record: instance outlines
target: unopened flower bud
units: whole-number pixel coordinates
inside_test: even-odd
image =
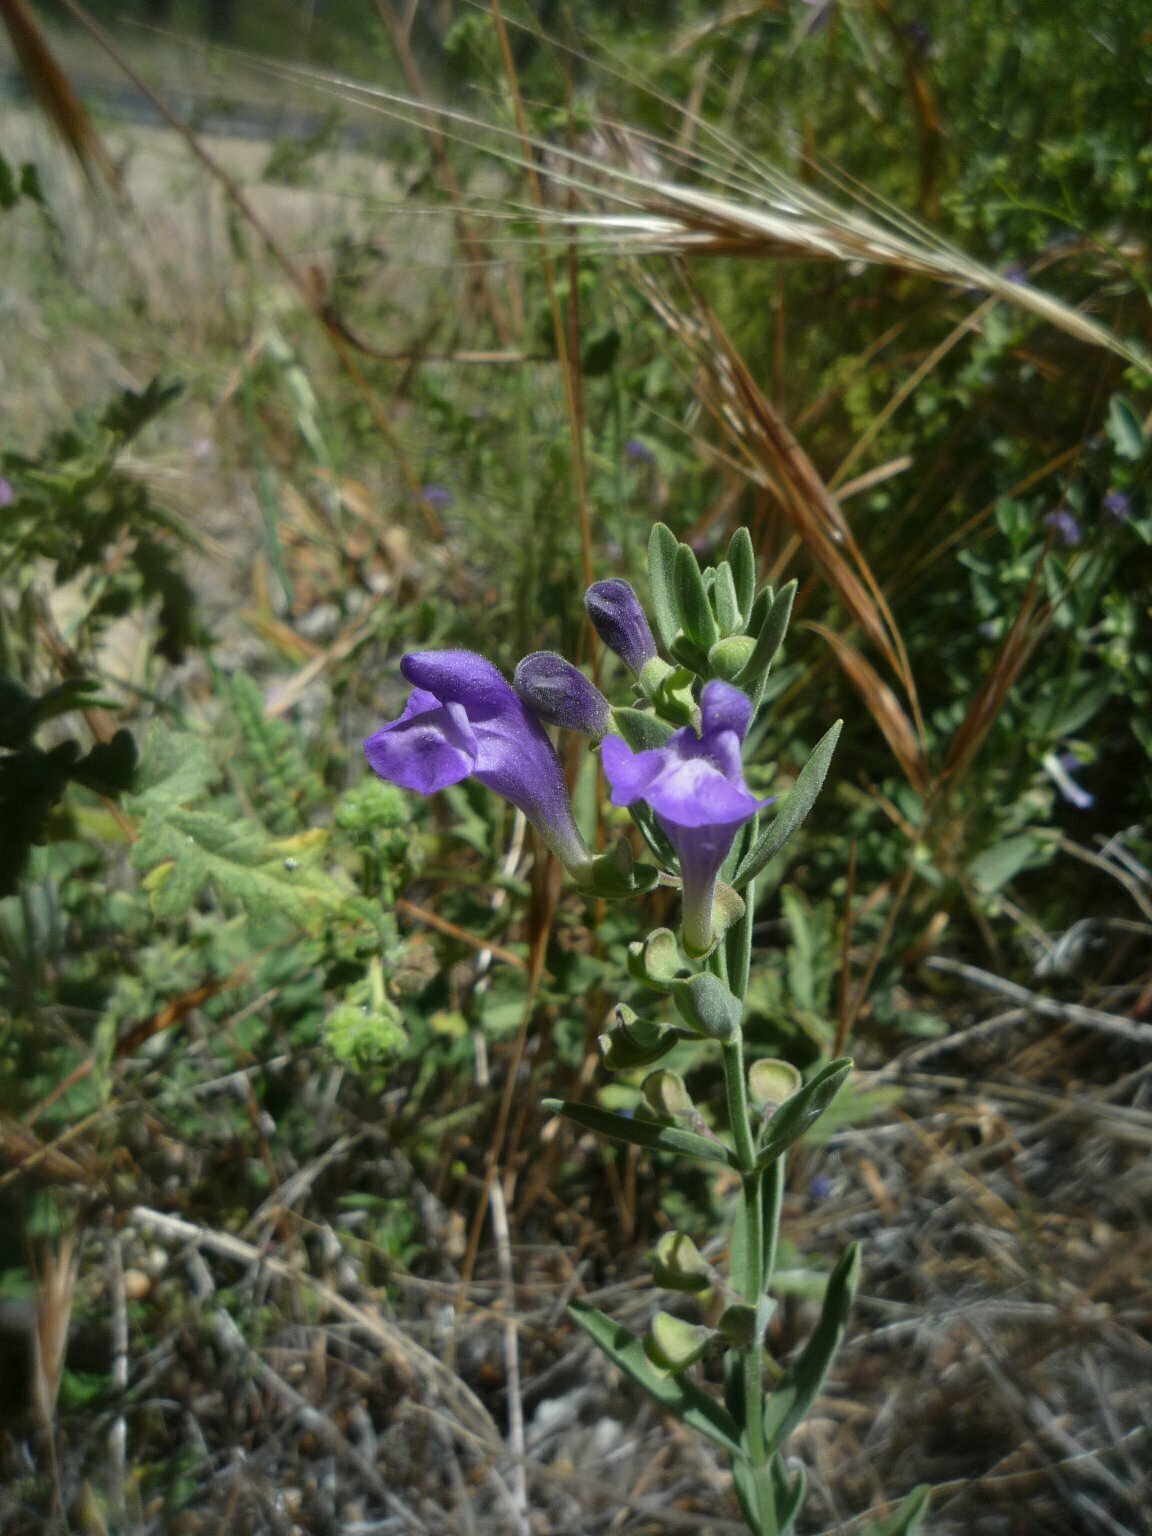
[[[731,635],[717,642],[708,652],[709,667],[713,675],[731,683],[735,682],[754,653],[756,641],[752,635]]]
[[[602,693],[573,665],[556,653],[541,651],[529,655],[518,664],[513,680],[514,690],[536,717],[545,723],[582,733],[598,739],[607,732],[610,721],[610,705]]]
[[[656,646],[646,617],[634,591],[626,580],[615,578],[593,584],[585,594],[585,606],[596,632],[606,645],[638,676],[646,664],[657,655]]]

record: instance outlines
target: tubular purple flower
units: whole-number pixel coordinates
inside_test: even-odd
[[[630,584],[622,579],[615,578],[595,583],[589,587],[584,598],[585,606],[594,628],[605,644],[620,657],[635,675],[639,676],[645,664],[657,656],[656,645],[646,617]]]
[[[752,706],[749,697],[731,685],[714,679],[701,692],[701,734],[688,726],[676,732],[662,748],[635,753],[618,737],[606,737],[601,753],[614,804],[627,807],[642,799],[651,806],[677,854],[683,885],[683,928],[685,944],[695,954],[704,954],[713,943],[712,909],[717,878],[740,827],[770,802],[756,799],[744,785],[740,750],[750,722]]]
[[[551,851],[578,878],[589,866],[591,857],[577,829],[561,766],[547,734],[497,669],[483,657],[467,651],[409,653],[401,659],[400,671],[414,687],[400,718],[381,728],[363,744],[370,765],[381,778],[426,796],[471,776],[521,809]]]
[[[513,680],[513,689],[536,717],[546,723],[585,734],[598,739],[606,734],[612,714],[608,700],[579,670],[560,655],[550,652],[535,652],[526,657],[518,664]]]

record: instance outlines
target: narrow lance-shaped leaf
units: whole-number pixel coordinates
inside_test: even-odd
[[[660,640],[666,651],[670,651],[680,627],[675,591],[675,563],[679,545],[675,536],[665,524],[657,523],[652,527],[648,547],[649,576],[652,612]]]
[[[590,1305],[578,1301],[569,1306],[569,1314],[607,1356],[658,1404],[692,1429],[711,1440],[738,1463],[745,1457],[738,1424],[722,1404],[684,1377],[663,1375],[648,1359],[641,1340]]]
[[[683,630],[690,639],[706,651],[718,640],[719,634],[698,562],[694,553],[688,545],[680,544],[677,549],[674,574],[676,599]]]
[[[748,528],[741,526],[733,535],[727,550],[727,560],[732,572],[738,605],[745,620],[749,618],[755,597],[756,579],[756,562],[754,549]]]
[[[801,771],[793,788],[784,800],[777,814],[761,835],[752,850],[741,863],[731,882],[736,889],[741,888],[758,875],[795,834],[811,809],[822,787],[843,723],[838,720],[821,739]]]
[[[851,1072],[853,1063],[848,1057],[829,1062],[817,1072],[808,1083],[784,1102],[769,1121],[757,1159],[757,1166],[762,1169],[774,1162],[801,1137],[828,1107]]]
[[[851,1303],[859,1277],[860,1260],[858,1244],[851,1244],[845,1251],[829,1278],[819,1322],[800,1356],[785,1372],[769,1399],[764,1422],[765,1437],[772,1452],[781,1447],[808,1411],[821,1389],[843,1336]]]
[[[738,628],[742,620],[733,574],[727,562],[722,562],[716,569],[712,598],[718,625],[722,634],[731,634]]]
[[[927,1512],[932,1492],[930,1485],[922,1484],[912,1490],[891,1514],[867,1526],[860,1536],[909,1536],[917,1530]]]
[[[776,594],[760,628],[753,652],[736,682],[741,685],[758,682],[768,671],[778,652],[788,627],[798,584],[792,579]]]
[[[723,1144],[700,1135],[673,1127],[660,1126],[648,1121],[629,1118],[596,1107],[575,1102],[546,1099],[542,1107],[549,1113],[560,1114],[582,1128],[647,1149],[721,1164],[726,1167],[736,1167],[733,1155]]]

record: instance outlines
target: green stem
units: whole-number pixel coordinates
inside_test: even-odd
[[[743,1229],[743,1273],[732,1278],[749,1305],[756,1307],[763,1290],[765,1266],[764,1174],[755,1168],[755,1143],[749,1113],[741,1036],[723,1046],[723,1058],[730,1123],[736,1152],[743,1171],[741,1207],[737,1218]],[[755,1343],[742,1352],[745,1407],[745,1430],[754,1483],[759,1536],[777,1536],[778,1528],[770,1465],[763,1427],[764,1404],[762,1346]],[[778,1219],[779,1207],[775,1202],[772,1208]]]

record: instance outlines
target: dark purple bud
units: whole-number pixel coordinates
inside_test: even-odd
[[[610,706],[607,699],[579,670],[557,653],[543,651],[530,654],[518,664],[513,680],[513,687],[520,698],[542,722],[598,738],[604,736],[610,725]]]
[[[638,676],[647,662],[655,658],[657,651],[650,627],[634,591],[626,580],[615,578],[593,584],[585,594],[585,606],[594,628],[601,639]]]
[[[1130,497],[1124,492],[1114,489],[1108,491],[1103,499],[1103,510],[1108,519],[1113,523],[1119,525],[1126,522],[1130,514]]]
[[[1067,509],[1059,508],[1046,514],[1042,520],[1045,526],[1051,529],[1057,542],[1068,548],[1076,547],[1081,541],[1081,529],[1074,516]]]
[[[437,510],[446,510],[454,506],[454,496],[448,488],[439,484],[430,484],[422,487],[421,494],[424,501]]]
[[[10,483],[4,478],[0,476],[0,507],[4,507],[9,505],[15,500],[15,493]]]

